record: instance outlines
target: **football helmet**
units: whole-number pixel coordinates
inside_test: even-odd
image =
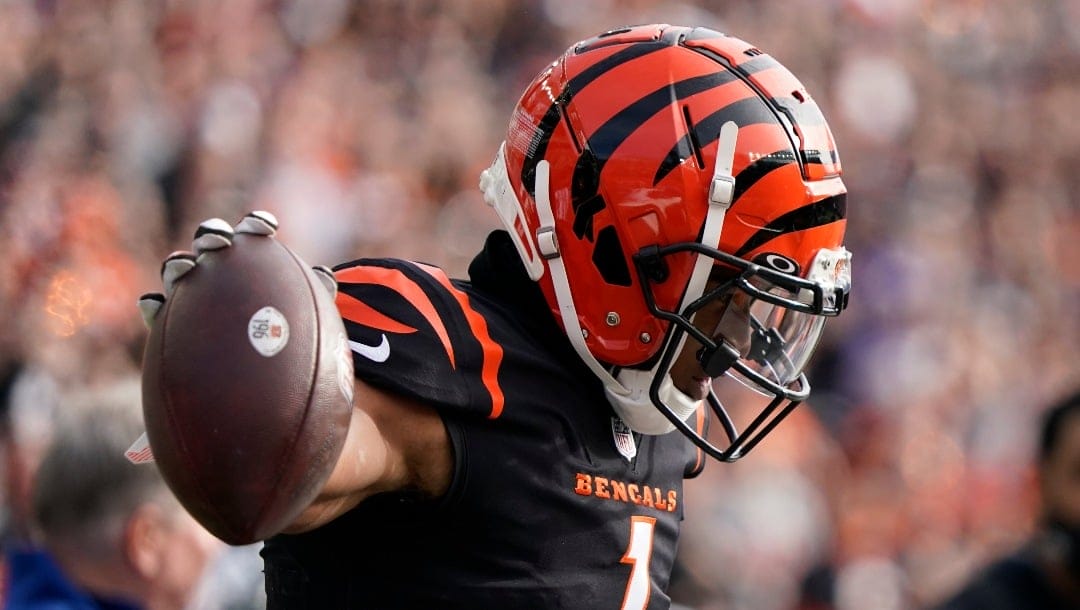
[[[615,412],[637,433],[659,434],[678,429],[714,458],[730,462],[744,455],[810,392],[803,370],[819,339],[825,318],[837,315],[846,307],[850,284],[850,255],[841,245],[845,230],[846,192],[834,140],[818,106],[790,71],[751,44],[712,30],[658,24],[617,29],[574,45],[535,78],[514,109],[506,137],[491,167],[481,175],[481,190],[508,230],[528,273],[539,285],[579,356],[602,381]],[[696,355],[708,378],[729,377],[767,399],[741,432],[712,382],[706,399],[727,433],[726,448],[714,445],[689,417],[705,407],[674,386],[669,370],[689,336],[703,346]],[[742,347],[694,325],[695,314],[718,298],[740,305],[749,339]]]

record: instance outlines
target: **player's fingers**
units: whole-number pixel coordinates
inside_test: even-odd
[[[265,211],[251,211],[235,227],[236,233],[247,233],[259,235],[270,236],[274,235],[278,227],[278,222],[276,218],[272,213]]]
[[[327,267],[323,265],[317,265],[312,268],[316,275],[320,280],[331,296],[334,297],[337,291],[337,283],[333,272]]]
[[[233,228],[225,221],[219,218],[211,218],[201,223],[194,234],[193,249],[196,254],[219,249],[230,246],[234,236]]]
[[[142,295],[139,299],[137,304],[144,323],[148,329],[152,326],[154,320],[157,314],[165,302],[165,296],[160,293],[148,293]]]
[[[173,291],[175,284],[182,276],[190,271],[195,267],[196,261],[196,256],[193,252],[180,251],[170,254],[165,260],[162,266],[161,273],[165,296],[171,295]]]

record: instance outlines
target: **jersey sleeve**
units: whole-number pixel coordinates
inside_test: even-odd
[[[346,328],[357,378],[458,414],[495,418],[501,413],[504,401],[498,375],[503,356],[502,346],[491,338],[486,318],[473,307],[468,294],[459,288],[438,268],[399,259],[368,259],[340,265],[333,270],[340,286],[336,302]]]
[[[337,266],[334,271],[339,287],[336,303],[345,324],[357,379],[428,404],[444,415],[498,419],[516,427],[535,427],[546,418],[565,420],[565,411],[590,412],[607,421],[614,416],[598,382],[583,366],[570,366],[571,353],[562,357],[539,346],[537,338],[521,329],[512,312],[464,284],[450,280],[441,269],[400,259],[365,259]],[[705,453],[675,432],[683,459],[683,477],[696,477],[707,463]],[[689,423],[704,436],[709,422],[708,409],[702,405]],[[612,426],[608,423],[606,437],[595,442],[614,445]],[[573,436],[564,430],[558,435]]]

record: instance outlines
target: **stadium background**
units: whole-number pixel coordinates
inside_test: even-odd
[[[477,177],[495,153],[517,95],[538,70],[574,41],[626,23],[665,22],[708,25],[753,42],[797,73],[825,111],[836,135],[850,193],[848,247],[854,251],[855,292],[848,313],[830,324],[811,376],[818,394],[749,459],[734,466],[710,466],[689,488],[682,564],[673,589],[678,599],[703,609],[839,608],[913,608],[936,601],[991,556],[1019,542],[1031,524],[1034,502],[1029,465],[1037,415],[1044,404],[1080,381],[1080,4],[1067,0],[788,0],[677,3],[640,0],[261,1],[257,0],[5,0],[0,5],[0,363],[21,389],[10,402],[18,434],[46,438],[57,389],[106,379],[135,368],[145,333],[133,305],[139,293],[157,288],[158,261],[169,251],[187,247],[194,224],[210,215],[234,219],[252,207],[273,210],[282,221],[282,238],[311,262],[331,263],[360,256],[391,255],[425,260],[460,274],[494,220],[476,190]],[[17,484],[4,499],[7,522],[19,519],[22,497]]]

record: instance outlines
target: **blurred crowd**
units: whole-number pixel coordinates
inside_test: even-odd
[[[1080,3],[1070,0],[706,0],[694,3],[631,0],[1,0],[0,9],[0,367],[6,389],[4,442],[29,449],[5,460],[4,522],[9,538],[27,527],[27,489],[64,389],[96,386],[137,370],[145,332],[133,305],[140,293],[158,289],[158,263],[169,251],[187,248],[197,221],[214,216],[236,220],[249,209],[269,209],[281,219],[282,238],[310,262],[330,264],[362,256],[392,255],[438,264],[459,276],[495,221],[476,188],[479,172],[490,163],[518,96],[532,76],[573,42],[625,23],[661,22],[709,26],[751,41],[792,69],[821,105],[836,135],[849,191],[848,248],[855,253],[853,305],[827,329],[810,375],[816,394],[748,459],[733,466],[712,465],[688,487],[686,531],[673,590],[677,600],[699,609],[918,609],[940,600],[989,559],[1019,543],[1032,526],[1034,500],[1030,466],[1040,409],[1080,383],[1080,29]]]

